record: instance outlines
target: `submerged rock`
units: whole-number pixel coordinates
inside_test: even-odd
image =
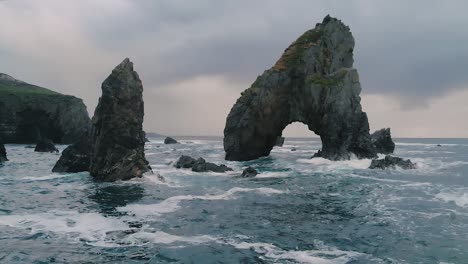
[[[56,172],[63,172],[74,173],[86,171],[89,171],[90,163],[90,157],[91,141],[89,136],[84,136],[77,142],[69,146],[63,151],[61,156],[51,171]]]
[[[372,143],[373,143],[378,153],[386,154],[390,154],[394,152],[395,146],[395,144],[392,139],[391,135],[390,128],[384,128],[382,129],[374,132],[371,136]]]
[[[178,144],[178,141],[170,137],[166,137],[164,141],[164,144]]]
[[[34,151],[37,152],[41,152],[58,153],[59,151],[55,146],[53,142],[49,139],[43,139],[36,144]]]
[[[275,145],[276,146],[282,147],[284,145],[285,139],[284,137],[277,137],[277,139]]]
[[[258,171],[251,167],[247,167],[249,168],[244,169],[242,175],[242,177],[247,178],[251,178],[256,176],[257,174],[258,176]]]
[[[313,29],[306,32],[287,48],[275,65],[257,78],[250,88],[244,91],[228,115],[224,132],[224,146],[227,160],[246,161],[269,155],[278,138],[287,125],[294,122],[303,122],[311,130],[321,137],[323,147],[321,157],[333,160],[349,159],[353,154],[359,158],[376,158],[376,152],[371,140],[367,115],[362,110],[360,102],[361,87],[357,70],[353,68],[354,39],[349,28],[337,19],[328,16]]]
[[[102,84],[102,94],[95,112],[92,122],[90,166],[90,172],[93,177],[99,180],[106,181],[127,180],[137,177],[142,177],[143,173],[148,172],[150,168],[144,154],[145,134],[142,127],[144,112],[144,106],[142,94],[143,88],[141,81],[137,73],[133,69],[133,63],[127,58],[114,69],[111,74]]]
[[[26,144],[35,143],[44,138],[50,139],[57,143],[63,143],[67,144],[75,142],[84,134],[88,132],[91,126],[91,122],[87,112],[86,107],[81,99],[71,96],[65,95],[37,86],[18,80],[6,74],[0,73],[0,138],[2,138],[4,143],[13,143]]]
[[[5,147],[3,143],[0,143],[0,162],[8,161],[7,156],[6,148]]]
[[[223,165],[217,165],[213,163],[207,162],[202,158],[195,159],[189,156],[182,155],[176,163],[175,166],[177,168],[190,168],[195,172],[212,172],[223,173],[228,171],[232,171],[232,169],[222,164]]]
[[[397,157],[394,157],[387,155],[384,159],[374,160],[373,159],[369,168],[370,169],[383,169],[390,168],[394,169],[397,167],[399,167],[403,169],[416,169],[416,164],[411,162],[409,159],[405,160],[401,158]]]

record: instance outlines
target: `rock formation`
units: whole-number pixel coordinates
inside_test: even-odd
[[[91,124],[86,107],[81,99],[71,96],[64,95],[53,91],[17,80],[8,75],[0,73],[0,137],[3,138],[4,143],[34,143],[43,138],[48,138],[57,143],[71,143],[75,142],[85,133],[90,129]]]
[[[257,174],[258,176],[258,171],[251,167],[247,167],[249,168],[244,169],[241,177],[246,178],[251,178],[256,176]]]
[[[395,148],[395,144],[392,139],[391,135],[390,128],[383,128],[383,129],[376,131],[371,135],[371,139],[373,144],[375,148],[378,153],[386,154],[390,154],[394,152]]]
[[[397,167],[399,167],[403,169],[414,169],[416,168],[416,164],[411,162],[409,159],[405,160],[401,158],[397,157],[394,157],[387,155],[384,159],[374,160],[373,159],[369,168],[370,169],[383,169],[390,168],[394,169]]]
[[[284,137],[277,137],[277,139],[275,145],[276,146],[282,147],[284,145],[285,139]]]
[[[7,156],[6,150],[4,144],[0,143],[0,163],[6,161],[8,161]]]
[[[178,141],[170,137],[166,137],[164,141],[164,144],[178,144]]]
[[[98,180],[106,181],[127,180],[137,177],[141,177],[143,173],[148,172],[150,168],[144,154],[145,136],[142,127],[144,112],[144,105],[142,96],[143,90],[142,83],[137,73],[133,69],[133,63],[127,58],[116,67],[108,78],[102,83],[102,94],[97,107],[92,121],[90,167],[90,174]]]
[[[354,39],[348,27],[337,19],[327,16],[322,23],[317,24],[315,28],[306,32],[287,48],[275,65],[257,78],[250,88],[244,91],[228,115],[224,133],[224,148],[226,152],[226,159],[240,161],[251,160],[268,155],[286,126],[293,122],[303,122],[311,130],[321,137],[323,147],[320,156],[332,160],[349,159],[353,154],[359,158],[375,158],[376,153],[371,141],[367,115],[361,110],[360,95],[361,88],[357,71],[353,66]]]
[[[207,162],[202,158],[195,159],[189,156],[182,155],[176,163],[175,166],[177,168],[190,168],[195,172],[207,172],[211,171],[212,172],[223,173],[228,171],[232,171],[232,169],[224,165],[217,165],[213,163]]]
[[[52,172],[63,172],[74,173],[86,171],[89,171],[90,163],[90,151],[92,147],[90,138],[88,135],[84,135],[79,141],[68,147],[63,151],[60,158],[53,168]]]
[[[42,139],[44,140],[40,140],[36,145],[34,151],[37,152],[41,152],[58,153],[59,151],[55,146],[53,142],[49,139]]]

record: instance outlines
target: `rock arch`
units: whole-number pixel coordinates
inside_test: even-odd
[[[371,141],[367,116],[362,110],[360,100],[361,88],[357,71],[353,67],[353,59],[354,39],[348,27],[338,20],[327,15],[322,23],[318,23],[315,28],[306,32],[287,48],[281,57],[272,68],[264,72],[240,97],[229,113],[224,132],[224,146],[227,160],[250,160],[269,155],[278,137],[287,125],[294,122],[303,122],[311,130],[321,137],[323,147],[320,155],[331,160],[349,159],[353,154],[360,158],[374,158],[376,153]]]

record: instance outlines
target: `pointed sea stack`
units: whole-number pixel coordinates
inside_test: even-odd
[[[139,177],[144,173],[150,170],[149,166],[144,154],[145,134],[142,128],[144,113],[144,105],[142,96],[143,90],[142,83],[137,73],[133,69],[133,63],[127,58],[113,70],[111,74],[102,84],[102,94],[92,120],[91,145],[92,147],[90,159],[90,172],[92,176],[99,180],[105,181],[128,180],[132,178]]]
[[[374,132],[371,136],[372,143],[373,143],[378,153],[386,154],[390,154],[394,152],[395,148],[395,144],[392,139],[391,135],[390,128],[384,128],[382,129]]]
[[[0,143],[0,162],[8,161],[7,156],[6,150],[4,144]]]
[[[357,70],[353,68],[354,39],[349,28],[338,19],[326,16],[322,23],[318,23],[315,28],[306,32],[290,45],[272,68],[264,72],[240,97],[229,113],[224,131],[224,146],[227,160],[243,161],[256,159],[269,154],[284,129],[293,122],[301,122],[307,125],[309,129],[321,137],[323,147],[320,153],[321,157],[332,160],[345,160],[355,156],[359,158],[376,158],[376,152],[371,140],[367,115],[362,110],[360,99],[361,87]]]

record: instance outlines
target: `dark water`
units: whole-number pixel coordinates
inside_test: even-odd
[[[185,139],[178,145],[162,145],[162,139],[154,139],[147,146],[147,157],[155,170],[166,178],[166,183],[159,182],[156,176],[148,175],[141,179],[113,184],[95,183],[87,173],[71,174],[54,174],[49,171],[60,155],[35,153],[23,145],[6,145],[10,161],[0,168],[0,263],[269,263],[468,263],[468,139],[397,139],[397,155],[409,158],[418,163],[418,169],[413,171],[368,171],[369,160],[334,162],[321,159],[308,159],[320,146],[320,140],[287,141],[284,147],[274,149],[271,157],[249,162],[224,162],[221,139]],[[169,163],[174,161],[182,154],[204,157],[208,161],[227,164],[235,169],[232,174],[200,174],[185,170],[175,170]],[[247,165],[255,167],[263,173],[254,179],[236,178]]]

